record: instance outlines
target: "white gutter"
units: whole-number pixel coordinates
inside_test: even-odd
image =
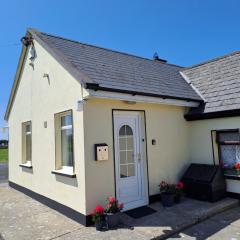
[[[148,103],[155,104],[172,105],[176,106],[193,107],[197,107],[199,106],[199,102],[191,101],[179,100],[171,99],[167,99],[156,97],[133,95],[123,93],[119,93],[104,91],[98,90],[96,91],[89,89],[86,91],[89,93],[82,97],[85,100],[93,98],[109,99],[113,100],[117,100],[133,102]]]

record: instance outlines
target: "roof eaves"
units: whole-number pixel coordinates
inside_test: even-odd
[[[152,97],[156,97],[166,99],[173,99],[178,100],[191,101],[198,102],[200,103],[204,101],[200,99],[199,99],[183,97],[179,97],[167,95],[155,94],[150,93],[142,92],[127,90],[119,89],[104,87],[99,86],[99,84],[86,83],[86,89],[90,89],[96,91],[100,90],[101,91],[116,92],[120,93],[124,93],[134,95],[148,96]]]
[[[214,112],[200,113],[190,114],[192,113],[185,114],[184,117],[187,121],[192,121],[203,120],[219,118],[234,117],[239,117],[240,115],[240,109],[233,109],[231,110],[227,110]]]

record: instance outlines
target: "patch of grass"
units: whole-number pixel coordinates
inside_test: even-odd
[[[0,149],[0,163],[3,162],[7,162],[8,160],[8,149]]]

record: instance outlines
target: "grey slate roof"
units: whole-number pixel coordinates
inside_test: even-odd
[[[180,74],[181,67],[174,65],[160,62],[110,50],[86,44],[85,44],[40,32],[34,31],[37,36],[54,51],[58,53],[66,59],[73,66],[87,78],[82,77],[81,81],[99,84],[100,87],[130,91],[134,91],[151,95],[162,96],[166,96],[179,99],[185,99],[197,101],[201,101],[201,98],[183,78]]]
[[[240,109],[240,52],[238,51],[197,65],[187,68],[183,69],[182,71],[187,78],[195,88],[199,91],[201,96],[206,100],[206,104],[200,109],[194,109],[188,114],[209,113],[239,109]]]

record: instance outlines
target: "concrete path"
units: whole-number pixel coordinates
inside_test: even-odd
[[[178,239],[189,240],[202,240],[206,239],[213,240],[239,240],[240,238],[240,207],[236,207],[223,213],[215,215],[214,217],[209,218],[209,219],[190,228],[177,234],[170,238],[168,239],[174,240]]]
[[[0,183],[7,182],[8,180],[8,163],[0,163]]]
[[[28,240],[52,239],[63,240],[75,240],[79,239],[90,240],[114,240],[121,239],[125,240],[164,239],[213,215],[227,209],[238,206],[238,201],[230,198],[225,199],[214,204],[210,203],[187,199],[181,203],[170,208],[163,208],[159,202],[151,205],[157,212],[146,217],[138,219],[132,219],[123,213],[124,225],[115,230],[103,232],[97,232],[94,227],[84,227],[68,218],[49,208],[30,198],[25,195],[6,186],[0,186],[0,233],[5,240],[17,240],[21,239]]]

